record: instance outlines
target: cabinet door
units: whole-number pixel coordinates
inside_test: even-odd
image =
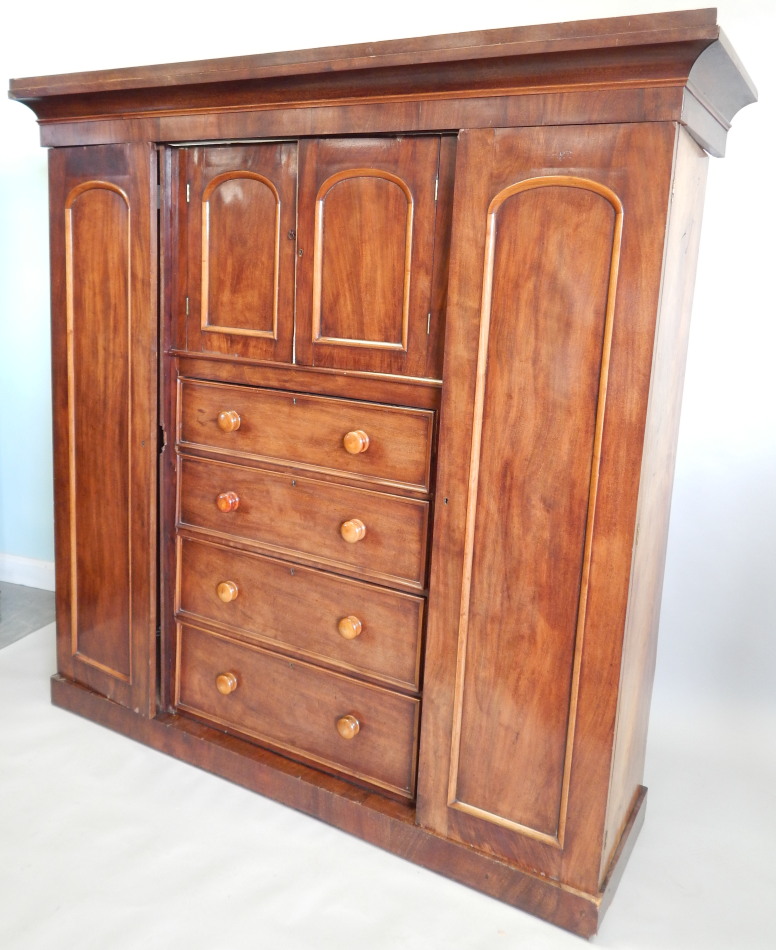
[[[256,359],[292,362],[296,220],[296,142],[283,142],[230,146],[205,146],[181,150],[179,171],[186,186],[181,198],[185,213],[180,225],[186,229],[188,249],[187,274],[175,305],[185,311],[186,350]]]
[[[595,894],[598,888],[639,480],[675,136],[674,126],[654,124],[463,132],[459,141],[445,366],[426,663],[419,816],[426,826]]]
[[[419,376],[438,374],[433,343],[441,315],[432,308],[437,179],[440,148],[439,136],[311,140],[300,143],[299,240],[296,360],[301,364]]]
[[[56,149],[50,152],[52,299],[58,655],[60,673],[148,716],[153,706],[156,617],[157,352],[155,207],[156,155],[151,145],[139,144]]]

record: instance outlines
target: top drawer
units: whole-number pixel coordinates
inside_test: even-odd
[[[179,441],[185,447],[200,447],[227,453],[231,456],[288,461],[306,468],[348,473],[353,478],[429,491],[433,411],[393,407],[340,399],[182,379],[180,383],[180,404]]]

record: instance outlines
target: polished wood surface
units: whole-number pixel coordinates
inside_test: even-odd
[[[341,573],[368,578],[406,589],[424,588],[428,502],[324,483],[307,478],[247,469],[239,466],[185,458],[180,463],[181,490],[180,523],[204,529],[216,536],[229,537],[258,545],[273,553],[301,558],[307,563],[317,563]],[[352,524],[353,542],[343,536],[352,530],[341,531],[344,523]],[[224,507],[215,501],[225,497]]]
[[[431,412],[397,407],[375,405],[355,400],[328,399],[303,393],[218,385],[182,380],[180,384],[180,409],[179,442],[188,449],[198,446],[233,457],[286,461],[307,467],[312,471],[324,469],[389,487],[399,485],[427,492],[430,486],[432,444],[434,417]],[[225,431],[219,422],[223,407],[228,405],[240,421],[239,427]],[[356,448],[356,452],[348,451],[346,440]]]
[[[148,712],[154,700],[153,667],[148,655],[155,621],[156,557],[154,551],[156,532],[156,246],[151,231],[151,199],[152,151],[148,146],[128,145],[54,151],[50,157],[54,427],[59,667],[71,677],[123,703]]]
[[[59,120],[59,131],[69,132],[62,119],[104,115],[110,128],[113,117],[133,116],[135,132],[147,138],[171,141],[213,137],[214,127],[199,121],[201,115],[217,111],[225,99],[245,111],[313,101],[312,115],[321,115],[323,104],[403,99],[417,118],[417,100],[463,95],[482,96],[485,91],[532,100],[544,125],[559,121],[537,94],[546,87],[565,95],[579,86],[580,71],[587,71],[585,86],[593,90],[631,86],[637,94],[628,96],[631,110],[638,109],[643,93],[671,85],[681,93],[665,102],[670,110],[655,118],[685,122],[699,141],[715,154],[723,154],[726,130],[734,113],[757,97],[754,88],[716,23],[716,10],[708,9],[469,33],[183,64],[20,79],[11,82],[10,95],[30,105],[42,120]],[[423,115],[420,129],[474,127],[472,120],[434,121]],[[165,117],[193,114],[196,120],[187,133],[163,126]],[[363,133],[398,129],[383,118],[379,125],[349,129]],[[44,144],[73,144],[57,139],[54,123],[44,130]],[[322,134],[324,130],[309,124],[310,116],[298,116],[308,122],[305,134]],[[148,131],[136,123],[138,116],[151,116]],[[537,124],[523,117],[497,125]],[[105,141],[106,130],[91,122],[91,129]],[[266,128],[249,134],[269,136],[280,134]],[[591,121],[589,103],[579,121]],[[681,91],[686,84],[693,88],[686,100]],[[219,138],[234,135],[221,126]],[[418,128],[406,119],[402,129]]]
[[[455,408],[443,404],[437,493],[451,502],[436,508],[434,574],[431,578],[419,814],[434,829],[530,866],[540,865],[587,893],[598,887],[623,645],[610,631],[623,629],[627,608],[641,457],[663,251],[676,131],[671,125],[471,132],[458,157],[477,179],[458,209],[461,244],[453,246],[453,266],[459,269],[449,305],[446,369],[458,382],[445,391]],[[498,313],[511,279],[520,281],[506,333],[499,331]],[[533,795],[511,780],[513,768],[531,770]],[[487,763],[476,745],[486,722],[493,738]],[[650,175],[631,173],[642,154],[650,154]],[[537,238],[515,246],[515,229],[530,234],[535,225]],[[493,433],[512,432],[514,455]],[[618,239],[618,208],[629,211]],[[501,717],[495,720],[488,700],[494,694]],[[456,589],[457,597],[434,596],[436,591]],[[565,188],[571,193],[556,205],[556,194]],[[521,658],[506,669],[504,655]],[[499,219],[512,202],[513,216]],[[498,477],[501,491],[488,491]],[[531,275],[521,270],[530,259]]]
[[[13,80],[12,92],[18,98],[102,92],[108,85],[114,89],[148,87],[159,93],[165,86],[176,86],[202,81],[203,72],[212,80],[231,82],[337,69],[343,70],[457,61],[463,52],[469,60],[522,54],[543,55],[577,48],[587,50],[646,45],[664,42],[686,42],[709,43],[721,35],[713,8],[696,10],[517,27],[374,42],[332,47],[155,66],[135,67]]]
[[[59,671],[52,688],[57,703],[301,809],[585,936],[595,931],[644,815],[643,762],[679,400],[707,150],[721,155],[731,117],[756,94],[710,11],[692,11],[129,70],[15,81],[10,93],[36,110],[51,157]]]
[[[308,139],[300,142],[299,253],[297,312],[297,361],[303,364],[419,376],[439,377],[441,368],[432,361],[435,353],[429,350],[430,321],[439,321],[439,314],[431,314],[436,206],[435,198],[440,148],[438,135],[372,139]]]
[[[457,729],[450,793],[458,808],[491,815],[494,821],[529,830],[548,841],[562,838],[564,775],[575,641],[584,616],[590,553],[587,538],[592,529],[604,404],[598,391],[606,392],[613,298],[619,260],[621,201],[611,192],[602,194],[590,180],[562,175],[530,178],[526,188],[495,181],[488,215],[478,391],[475,395],[477,457],[472,463],[464,568],[470,576],[465,603],[476,605],[463,633],[457,700]],[[529,136],[516,132],[508,144],[504,135],[496,145],[503,168],[515,168],[529,149]],[[494,748],[512,750],[503,772],[488,765]],[[511,779],[513,770],[534,776],[532,785],[517,789]],[[504,676],[502,656],[522,657],[513,675]],[[521,697],[512,720],[498,714],[511,697]],[[485,748],[480,737],[487,730],[491,740]],[[491,490],[500,481],[502,492]]]
[[[680,410],[693,289],[708,163],[708,158],[687,133],[680,129],[676,142],[672,194],[668,217],[663,268],[663,286],[657,318],[656,335],[640,477],[641,488],[637,513],[631,574],[633,578],[623,636],[620,700],[615,731],[609,798],[600,876],[605,879],[643,776],[651,686],[655,668],[659,615]]]
[[[339,398],[352,399],[357,392],[360,400],[401,406],[437,410],[440,403],[441,379],[430,380],[361,372],[342,373],[333,369],[285,364],[259,363],[210,355],[204,358],[195,358],[172,348],[170,355],[180,377],[279,389],[294,392],[308,392]]]
[[[340,577],[276,559],[237,551],[219,544],[205,543],[187,537],[180,539],[180,568],[179,615],[230,633],[234,637],[243,638],[344,671],[353,672],[412,692],[418,690],[424,609],[423,598]],[[216,586],[227,573],[240,592],[238,597],[225,604],[217,595]]]
[[[186,194],[181,242],[186,248],[186,281],[178,288],[185,298],[176,304],[186,313],[186,348],[192,351],[223,353],[259,359],[292,360],[294,326],[294,294],[296,206],[296,147],[294,143],[268,143],[239,146],[204,146],[180,150],[180,173]]]
[[[182,627],[179,636],[180,657],[177,707],[252,737],[304,759],[386,789],[405,798],[414,795],[415,749],[419,705],[416,699],[353,680],[298,661],[293,661],[190,627]],[[226,667],[239,685],[226,694],[212,686],[215,677]],[[342,729],[352,741],[343,742]]]

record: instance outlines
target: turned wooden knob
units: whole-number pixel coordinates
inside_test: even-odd
[[[237,584],[232,581],[224,581],[218,584],[216,591],[219,598],[223,603],[228,603],[236,599],[239,592]]]
[[[217,422],[220,429],[225,432],[230,432],[238,430],[241,424],[241,419],[239,413],[234,410],[224,410],[218,413]]]
[[[219,494],[216,499],[216,504],[219,510],[226,513],[239,509],[240,499],[236,492],[232,491],[227,491]]]
[[[350,615],[340,619],[338,623],[338,632],[344,638],[350,640],[354,639],[360,635],[363,629],[362,621],[354,615]]]
[[[237,676],[231,672],[223,672],[216,676],[215,682],[217,690],[223,695],[228,695],[237,689],[238,683]]]
[[[350,454],[356,455],[365,452],[369,447],[370,441],[367,433],[359,429],[348,432],[343,438],[343,444],[346,451]]]
[[[359,732],[360,728],[360,724],[358,720],[355,716],[348,714],[337,720],[337,731],[342,738],[350,740],[354,738]]]
[[[355,543],[362,540],[366,534],[366,526],[360,519],[350,519],[342,524],[340,528],[340,532],[343,539],[349,543]]]

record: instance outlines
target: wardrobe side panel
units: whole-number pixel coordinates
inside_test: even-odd
[[[156,360],[157,346],[155,234],[152,230],[151,200],[156,176],[155,153],[148,145],[117,145],[54,150],[50,153],[56,550],[59,670],[62,674],[146,715],[152,710],[156,619],[156,564],[157,427]]]
[[[643,775],[649,709],[655,668],[657,638],[689,328],[708,163],[708,157],[684,129],[678,130],[665,249],[662,286],[646,427],[636,531],[620,685],[614,754],[601,877],[605,880],[611,858],[637,798]]]

